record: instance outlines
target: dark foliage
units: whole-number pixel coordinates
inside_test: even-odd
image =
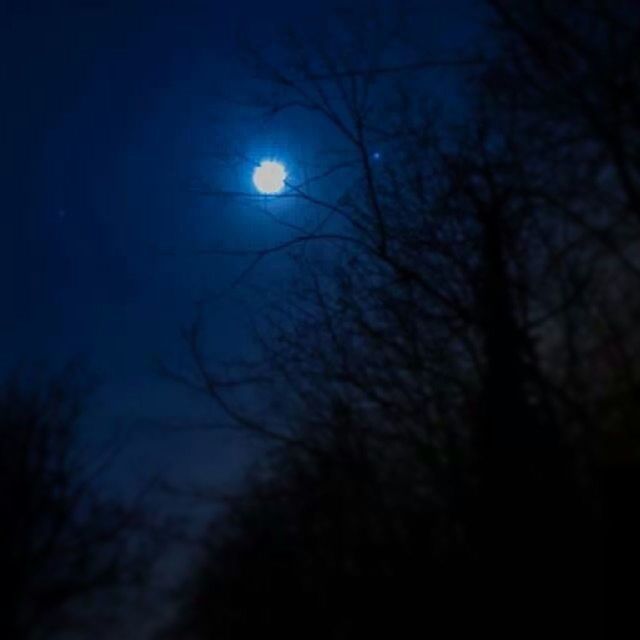
[[[3,516],[0,531],[0,576],[3,594],[0,634],[4,639],[27,640],[43,638],[99,636],[112,620],[119,596],[142,577],[146,562],[135,541],[134,531],[140,524],[140,514],[132,507],[126,507],[102,495],[97,480],[113,453],[106,450],[95,456],[87,455],[87,445],[81,441],[80,419],[90,385],[87,373],[76,367],[72,367],[47,380],[38,380],[35,376],[13,375],[3,383],[0,393],[0,512]]]
[[[640,207],[640,13],[636,2],[505,2],[491,1],[494,40],[473,73],[465,72],[467,111],[463,122],[433,121],[433,110],[423,109],[421,82],[405,77],[397,60],[387,64],[382,42],[395,54],[397,31],[377,14],[344,28],[351,46],[315,48],[304,39],[288,38],[289,65],[258,64],[274,88],[270,98],[273,113],[292,106],[309,110],[333,125],[349,147],[344,160],[356,176],[341,198],[324,199],[295,184],[291,196],[329,216],[280,248],[303,247],[294,257],[300,267],[294,295],[274,310],[262,344],[266,356],[257,373],[277,399],[277,420],[244,411],[205,356],[198,326],[186,334],[196,368],[192,382],[215,399],[236,425],[274,440],[273,453],[209,531],[206,550],[169,637],[239,638],[262,634],[332,638],[465,631],[580,633],[603,628],[605,567],[630,551],[637,528],[633,502],[639,479],[638,418],[640,414]],[[308,247],[313,240],[337,243],[331,258],[314,256]],[[373,148],[396,159],[392,166],[373,162]],[[399,82],[387,82],[389,67]]]

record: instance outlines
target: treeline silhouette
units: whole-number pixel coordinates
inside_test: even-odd
[[[101,475],[116,451],[114,447],[92,448],[82,434],[82,418],[88,397],[93,387],[92,378],[83,366],[72,364],[57,373],[44,374],[41,370],[17,371],[8,376],[0,388],[0,551],[0,579],[2,586],[0,637],[15,640],[33,640],[48,638],[98,638],[107,636],[122,613],[121,606],[148,574],[153,538],[143,524],[142,512],[132,499],[124,503],[107,495],[100,483]]]
[[[255,68],[271,86],[265,106],[270,113],[301,107],[333,127],[344,143],[340,164],[357,176],[338,198],[308,184],[291,185],[288,197],[321,213],[312,227],[296,230],[290,240],[255,255],[257,261],[275,251],[290,251],[297,267],[294,291],[267,316],[261,341],[264,357],[260,364],[238,366],[259,397],[272,398],[271,412],[254,412],[237,390],[243,375],[230,376],[207,357],[202,320],[184,334],[195,367],[180,379],[210,395],[236,426],[272,441],[271,453],[254,471],[243,492],[227,499],[225,514],[214,521],[192,580],[182,588],[180,611],[166,638],[242,638],[255,636],[334,638],[464,631],[581,633],[601,629],[605,606],[605,569],[626,556],[637,536],[635,497],[639,486],[640,321],[640,8],[636,2],[488,1],[491,41],[470,60],[446,63],[461,79],[460,117],[438,116],[434,85],[415,75],[442,62],[398,62],[408,26],[373,5],[366,14],[345,10],[322,36],[287,34],[284,51],[271,60],[254,55]],[[314,253],[313,247],[328,243],[333,251]]]

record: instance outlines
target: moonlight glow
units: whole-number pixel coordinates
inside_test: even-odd
[[[268,195],[273,195],[281,192],[284,188],[287,175],[284,165],[278,162],[264,160],[255,169],[253,175],[253,182],[256,188],[260,193]]]

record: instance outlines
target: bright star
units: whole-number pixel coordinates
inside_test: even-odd
[[[263,160],[255,169],[253,173],[253,182],[257,190],[261,193],[267,195],[273,195],[281,192],[284,188],[287,175],[284,165],[278,162]]]

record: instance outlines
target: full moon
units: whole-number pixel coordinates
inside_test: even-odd
[[[253,173],[253,182],[256,188],[260,193],[268,195],[273,195],[281,192],[284,188],[287,175],[284,165],[278,162],[263,160],[255,169]]]

